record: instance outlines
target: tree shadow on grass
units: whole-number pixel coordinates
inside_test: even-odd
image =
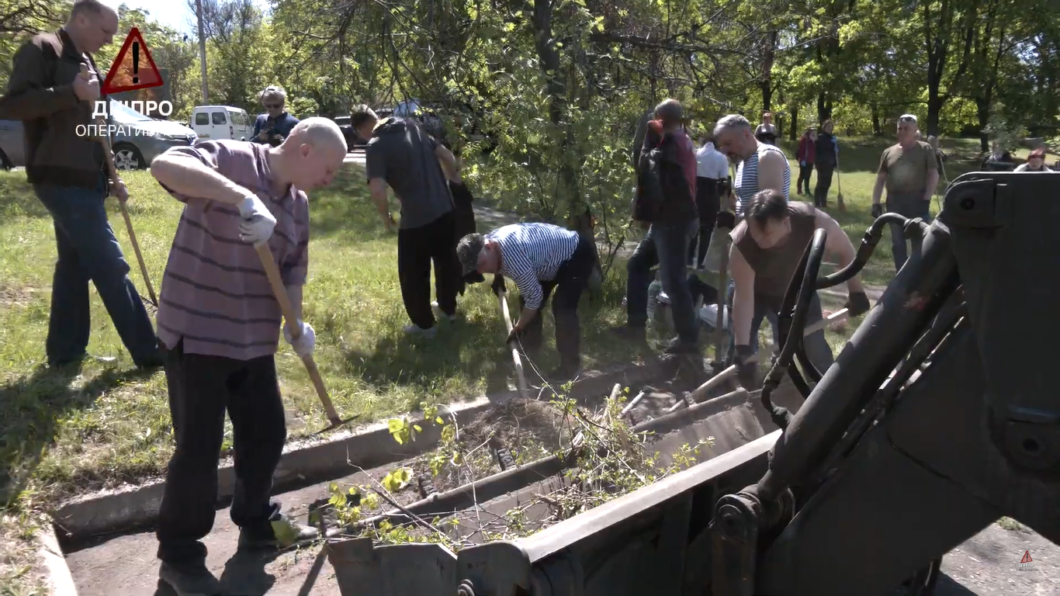
[[[13,173],[0,173],[0,218],[7,220],[18,217],[42,218],[50,216],[48,211],[35,195],[31,186],[27,183],[24,172],[17,172]]]
[[[82,374],[82,364],[72,364],[58,369],[42,367],[34,372],[0,388],[0,507],[5,508],[12,505],[26,485],[44,455],[45,450],[53,444],[58,431],[58,422],[73,410],[89,407],[103,394],[130,381],[148,378],[154,371],[105,369],[80,388],[71,387],[72,381]]]
[[[366,184],[345,184],[340,182],[328,188],[314,192],[310,199],[311,238],[337,237],[355,242],[383,238],[387,235],[378,212],[372,203]]]
[[[385,335],[377,339],[375,345],[367,349],[351,348],[344,353],[345,367],[348,373],[358,377],[381,394],[391,385],[413,386],[418,392],[418,399],[424,399],[431,395],[448,399],[471,399],[476,395],[451,395],[452,390],[485,380],[487,394],[507,391],[509,374],[514,374],[510,356],[501,343],[503,336],[499,321],[485,326],[473,323],[460,316],[455,323],[438,322],[438,333],[432,338]]]

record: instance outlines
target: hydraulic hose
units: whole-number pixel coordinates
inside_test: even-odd
[[[823,260],[827,237],[827,231],[818,228],[804,253],[788,287],[778,319],[779,339],[783,347],[766,378],[761,394],[762,403],[777,426],[785,430],[791,419],[791,413],[785,408],[774,405],[771,401],[771,393],[780,383],[785,372],[789,373],[796,386],[804,396],[808,396],[809,390],[800,374],[791,367],[797,349],[802,343],[806,317],[817,288],[815,283]]]
[[[928,228],[927,224],[918,219],[910,219],[895,213],[885,213],[876,218],[866,231],[853,261],[849,265],[834,273],[816,280],[816,289],[823,289],[835,286],[848,281],[859,273],[868,262],[880,240],[886,224],[894,223],[902,226],[907,237],[915,235],[921,238]]]

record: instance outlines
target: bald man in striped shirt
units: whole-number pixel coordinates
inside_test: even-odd
[[[283,526],[299,540],[315,539],[317,531],[287,519],[270,497],[273,476],[286,440],[285,414],[274,362],[283,316],[254,245],[267,244],[278,268],[297,319],[286,323],[302,328],[297,341],[285,329],[284,336],[300,357],[313,352],[315,332],[301,320],[302,288],[307,279],[309,223],[308,199],[303,190],[327,185],[341,166],[347,147],[338,125],[326,118],[308,118],[298,124],[278,147],[235,141],[213,141],[168,150],[152,162],[151,173],[184,206],[163,278],[157,324],[166,352],[165,368],[176,447],[168,468],[157,529],[160,578],[179,594],[218,594],[219,582],[205,566],[206,548],[201,540],[209,533],[215,520],[219,461],[226,411],[232,423],[236,482],[230,518],[240,528],[239,545],[244,548],[271,548],[279,546],[275,528]]]
[[[457,245],[457,254],[465,276],[476,272],[494,274],[494,292],[504,287],[504,277],[512,278],[520,290],[521,313],[506,343],[518,340],[524,350],[533,351],[539,349],[542,339],[542,319],[538,314],[554,289],[553,308],[556,332],[556,343],[561,359],[561,366],[551,374],[551,382],[561,382],[573,379],[580,373],[580,325],[577,312],[580,297],[588,282],[595,260],[592,243],[574,231],[546,223],[522,223],[504,226],[484,235],[475,233],[464,236]]]

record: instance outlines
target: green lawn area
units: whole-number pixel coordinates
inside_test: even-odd
[[[25,541],[30,515],[74,495],[160,476],[171,453],[172,442],[164,374],[138,375],[93,290],[91,354],[118,357],[116,362],[87,361],[78,370],[50,371],[43,364],[55,251],[51,219],[26,185],[24,172],[0,172],[0,311],[0,511],[7,514],[0,526],[6,545],[0,552],[0,585],[27,569],[3,561],[26,561]],[[383,231],[361,183],[341,183],[311,196],[310,279],[305,291],[305,317],[318,332],[316,359],[340,415],[366,422],[434,403],[457,401],[514,386],[514,374],[502,339],[505,333],[496,301],[485,283],[470,287],[459,303],[460,316],[455,324],[444,323],[434,340],[407,340],[400,329],[408,322],[401,302],[396,269],[396,237]],[[182,206],[163,191],[146,171],[126,174],[132,198],[128,206],[157,291]],[[856,245],[870,224],[869,208],[876,164],[887,140],[842,138],[841,171],[833,185],[831,205],[841,184],[848,211],[831,210]],[[601,302],[582,301],[583,346],[586,368],[645,357],[610,339],[607,329],[624,321],[625,265],[617,261],[605,283]],[[285,343],[277,356],[291,439],[311,433],[327,424],[302,364]],[[961,140],[942,144],[951,157],[946,166],[950,179],[974,166],[977,143]],[[882,287],[893,275],[889,240],[885,238],[864,274],[866,282]],[[111,221],[132,268],[131,276],[143,295],[147,295],[117,205],[110,200]],[[545,320],[548,348],[536,366],[545,372],[557,364],[552,342],[551,314]],[[828,334],[836,354],[856,326]],[[828,298],[825,308],[836,310],[842,305]],[[769,342],[767,325],[762,340]]]
[[[160,475],[171,452],[170,420],[163,372],[147,376],[136,373],[99,299],[93,294],[91,355],[118,356],[116,363],[87,362],[78,370],[52,371],[43,366],[55,248],[51,219],[24,182],[24,172],[0,173],[0,263],[0,493],[0,502],[9,504],[19,491],[29,488],[39,502]],[[311,198],[312,231],[310,277],[305,292],[305,318],[317,330],[316,360],[336,406],[343,418],[358,414],[363,422],[417,408],[426,403],[456,401],[507,389],[514,378],[510,358],[502,342],[505,331],[497,303],[486,283],[470,287],[460,300],[458,322],[440,324],[440,333],[432,340],[406,338],[400,329],[408,322],[401,302],[396,269],[396,235],[387,235],[364,194],[363,183],[314,194]],[[128,206],[153,282],[158,289],[181,208],[145,171],[126,174],[132,198]],[[637,358],[625,346],[605,340],[606,328],[620,321],[624,275],[608,279],[601,307],[583,299],[584,354],[586,367]],[[301,362],[284,342],[277,357],[291,438],[324,428],[326,419]],[[117,206],[111,202],[111,221],[133,269],[131,276],[143,295],[147,295]],[[551,342],[536,367],[546,372],[559,363]],[[552,342],[551,314],[546,315],[546,337]]]

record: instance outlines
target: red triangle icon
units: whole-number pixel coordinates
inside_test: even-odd
[[[1029,556],[1029,551],[1025,551],[1025,553],[1022,558],[1020,562],[1022,564],[1031,563],[1032,559],[1030,555]]]
[[[103,85],[102,94],[114,94],[122,92],[161,86],[164,84],[160,73],[153,60],[140,32],[137,28],[132,28],[109,71]]]

